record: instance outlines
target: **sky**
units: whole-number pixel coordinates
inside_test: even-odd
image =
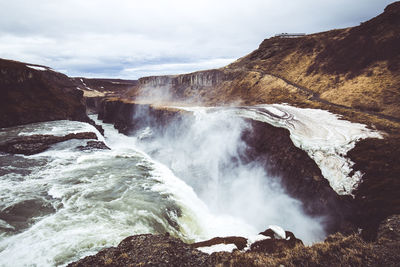
[[[256,49],[263,40],[281,32],[296,33],[310,33],[355,26],[383,12],[384,7],[394,1],[377,0],[241,0],[56,0],[0,0],[0,58],[4,58],[48,66],[69,76],[135,79],[146,76],[185,73],[199,70],[222,67],[247,54]]]

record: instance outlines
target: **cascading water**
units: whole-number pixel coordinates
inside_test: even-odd
[[[284,193],[277,179],[271,179],[262,167],[252,164],[245,164],[239,159],[245,145],[239,136],[248,126],[243,119],[231,112],[207,112],[203,109],[196,109],[194,119],[170,125],[162,135],[145,127],[130,137],[119,134],[111,125],[102,124],[105,129],[105,142],[112,150],[81,151],[75,148],[86,141],[72,140],[57,144],[45,152],[31,156],[0,154],[0,266],[22,266],[27,265],[48,266],[63,265],[87,255],[94,254],[102,248],[116,245],[124,238],[130,235],[145,233],[169,233],[186,241],[199,241],[218,236],[240,235],[250,236],[266,229],[269,224],[277,224],[290,231],[307,243],[320,240],[325,236],[320,220],[303,215],[301,204]],[[44,134],[64,135],[71,132],[88,131],[97,132],[95,128],[85,123],[66,121],[56,121],[4,129],[0,130],[0,137],[5,139],[15,135]]]

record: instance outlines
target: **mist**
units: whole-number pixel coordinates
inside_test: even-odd
[[[251,126],[243,119],[233,113],[223,109],[211,111],[204,108],[192,108],[194,116],[186,116],[181,120],[173,122],[160,132],[148,127],[142,129],[134,133],[137,138],[137,146],[156,160],[168,166],[176,176],[191,186],[198,196],[207,206],[213,214],[233,217],[244,222],[255,230],[254,234],[265,230],[270,225],[278,225],[293,233],[307,244],[322,240],[325,236],[323,221],[323,217],[310,217],[304,213],[301,202],[289,196],[281,186],[280,177],[274,177],[268,174],[265,169],[256,163],[244,163],[242,159],[247,145],[242,139],[243,132]],[[150,120],[145,113],[141,112],[141,120]],[[213,227],[212,224],[205,227]]]

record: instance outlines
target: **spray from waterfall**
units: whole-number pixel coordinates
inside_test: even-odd
[[[246,144],[242,139],[243,132],[250,127],[245,120],[230,112],[226,112],[222,109],[215,112],[209,112],[202,108],[193,108],[194,116],[187,116],[182,120],[168,125],[167,129],[160,133],[154,132],[146,138],[140,138],[147,129],[136,132],[138,139],[137,146],[157,160],[169,167],[175,175],[191,186],[200,198],[214,214],[222,214],[239,219],[255,229],[254,234],[264,230],[271,224],[279,225],[293,232],[307,243],[321,240],[325,235],[323,228],[322,218],[313,218],[304,214],[301,203],[288,195],[281,186],[279,177],[271,177],[263,167],[256,163],[246,163],[242,161],[242,156],[246,149]]]

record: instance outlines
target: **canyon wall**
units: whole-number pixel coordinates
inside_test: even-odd
[[[90,121],[86,114],[86,109],[82,91],[77,90],[73,82],[66,75],[53,71],[46,67],[0,59],[0,127],[7,127],[22,124],[45,121],[67,119],[88,122]]]

